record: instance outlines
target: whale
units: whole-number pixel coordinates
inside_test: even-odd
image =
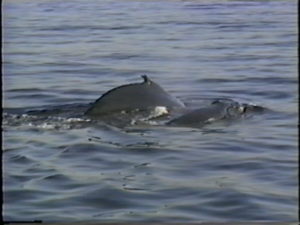
[[[236,104],[225,102],[227,101],[222,101],[216,100],[218,101],[214,101],[209,105],[205,107],[193,110],[183,115],[173,119],[166,123],[167,125],[186,126],[202,126],[208,123],[210,123],[214,121],[221,120],[227,117],[227,118],[234,113],[235,114],[241,113],[243,112],[243,108],[238,106],[235,106]]]
[[[166,123],[167,125],[178,126],[184,126],[201,127],[209,123],[222,120],[230,120],[237,119],[249,114],[251,112],[262,112],[263,108],[259,106],[248,104],[244,104],[246,103],[241,104],[232,100],[214,100],[209,105],[202,108],[196,109],[189,112],[185,114],[173,119]]]
[[[171,126],[200,127],[217,121],[228,120],[234,120],[253,113],[260,113],[264,111],[263,107],[252,104],[240,103],[231,99],[227,99],[221,98],[212,100],[207,104],[195,109],[190,109],[179,99],[171,95],[158,84],[153,81],[146,75],[142,75],[143,82],[123,85],[112,89],[106,92],[94,102],[91,105],[84,114],[89,117],[98,120],[105,120],[111,122],[115,125],[120,124],[125,125],[137,120],[137,118],[144,120],[154,120],[163,117],[168,119],[164,123],[164,125]]]
[[[178,99],[172,96],[161,87],[161,86],[149,79],[147,75],[142,75],[143,81],[142,83],[138,83],[123,85],[112,89],[103,94],[100,98],[97,99],[85,113],[85,115],[95,118],[100,118],[103,116],[108,115],[113,113],[139,111],[152,110],[158,107],[165,107],[166,112],[176,109],[180,110],[185,108],[185,104]]]

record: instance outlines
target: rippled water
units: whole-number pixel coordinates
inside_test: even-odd
[[[94,1],[6,0],[3,4],[3,85],[4,103],[3,138],[4,220],[80,221],[158,221],[162,222],[237,221],[296,221],[298,208],[297,111],[298,98],[297,91],[297,1],[199,1],[195,0],[177,1]],[[123,84],[140,81],[140,74],[146,74],[189,106],[198,106],[205,97],[224,97],[267,107],[271,112],[229,124],[215,124],[202,129],[155,126],[134,126],[122,129],[82,119],[81,115],[92,102],[109,89]],[[44,113],[36,115],[37,110]]]

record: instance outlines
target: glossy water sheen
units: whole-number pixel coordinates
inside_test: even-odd
[[[296,1],[287,0],[277,1],[136,1],[30,0],[5,0],[3,6],[3,26],[4,44],[3,55],[4,109],[6,113],[4,117],[3,171],[4,181],[4,219],[9,220],[26,220],[41,219],[45,221],[152,221],[170,222],[221,221],[297,221],[298,190],[297,169],[297,48],[297,11]],[[229,124],[216,124],[199,129],[153,126],[131,127],[120,129],[82,119],[80,115],[88,105],[106,91],[119,85],[141,81],[140,74],[146,74],[175,96],[191,107],[199,106],[199,100],[208,97],[226,97],[245,102],[251,102],[269,108],[271,112]],[[31,116],[28,110],[44,110],[45,116]],[[56,114],[46,115],[53,108]],[[64,112],[65,118],[60,116],[60,110]]]

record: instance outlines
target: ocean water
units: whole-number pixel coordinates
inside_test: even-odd
[[[177,222],[298,221],[298,108],[297,45],[297,2],[292,0],[264,1],[186,0],[182,1],[110,0],[97,1],[29,0],[4,0],[3,5],[3,144],[3,215],[5,220],[77,221],[126,222]],[[141,82],[141,74],[146,74],[170,93],[191,107],[200,106],[203,98],[230,98],[238,101],[256,104],[271,109],[268,113],[241,120],[231,124],[212,124],[200,129],[184,127],[150,126],[129,126],[122,129],[101,123],[96,123],[83,118],[82,114],[94,100],[110,89],[128,83]]]

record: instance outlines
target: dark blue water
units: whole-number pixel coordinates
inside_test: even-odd
[[[5,0],[3,4],[3,85],[4,103],[3,138],[4,220],[80,221],[100,221],[104,222],[127,221],[193,222],[274,221],[296,221],[298,217],[298,141],[297,28],[297,3],[291,0],[272,1],[98,1]],[[271,112],[229,124],[213,124],[202,129],[156,126],[128,127],[124,129],[93,123],[80,116],[91,102],[110,89],[123,84],[141,81],[141,74],[145,74],[189,106],[201,105],[201,99],[208,97],[224,97],[267,107]],[[44,110],[45,114],[37,116],[30,113],[35,110]]]

